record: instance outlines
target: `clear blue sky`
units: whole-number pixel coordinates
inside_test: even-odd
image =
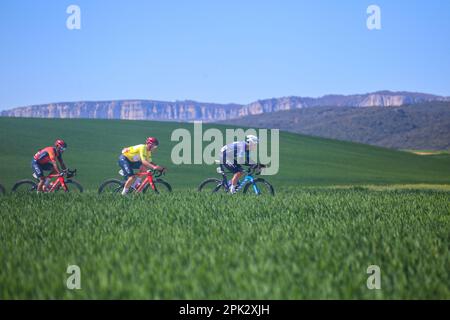
[[[2,0],[0,4],[0,109],[32,104],[65,101],[123,99],[193,100],[224,103],[229,102],[248,103],[258,99],[292,95],[317,96],[329,93],[362,93],[384,89],[418,91],[450,96],[450,1],[434,0],[312,1],[288,0],[228,0],[224,1],[206,0],[173,1],[161,0],[130,1],[116,0],[50,0],[46,1]],[[366,26],[366,10],[369,4],[379,4],[382,15],[382,31],[369,31]],[[67,8],[71,3],[81,7],[81,30],[70,31],[66,28]]]

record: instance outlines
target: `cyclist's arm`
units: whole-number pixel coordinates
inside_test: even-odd
[[[149,169],[154,169],[154,165],[151,162],[151,160],[145,148],[146,147],[141,147],[141,150],[140,148],[139,153],[140,159],[143,165],[144,166]]]
[[[245,153],[245,165],[250,166],[256,165],[258,163],[256,162],[250,157],[250,153],[249,150],[246,150]]]
[[[66,170],[67,168],[61,156],[60,158],[58,158],[59,163],[62,170]]]
[[[146,167],[151,169],[160,171],[165,170],[165,168],[156,164],[151,161],[144,160],[143,162],[142,160],[143,165],[146,166]]]
[[[146,167],[150,169],[157,170],[163,170],[164,168],[159,166],[152,162],[151,157],[146,151],[146,149],[142,148],[140,151],[140,156],[142,164]]]
[[[152,162],[149,161],[145,159],[144,159],[141,161],[144,166],[150,169],[154,169],[158,166]]]
[[[56,157],[56,155],[51,151],[49,151],[49,154],[50,162],[53,166],[53,170],[56,174],[60,174],[60,170],[57,164]]]
[[[57,174],[61,173],[60,172],[60,171],[59,169],[56,161],[52,161],[50,162],[53,166],[53,172]]]

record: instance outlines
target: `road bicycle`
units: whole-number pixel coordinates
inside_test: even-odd
[[[158,171],[150,169],[150,170],[143,171],[136,174],[137,178],[133,184],[130,188],[129,193],[146,193],[149,189],[153,190],[156,194],[165,193],[170,193],[172,189],[171,185],[167,182],[160,178],[166,171]],[[99,188],[98,193],[121,193],[124,187],[125,183],[127,179],[123,173],[121,169],[118,173],[124,177],[122,180],[116,179],[109,179],[105,181],[101,184]]]
[[[66,192],[73,191],[79,192],[83,192],[83,188],[81,184],[75,180],[71,179],[76,175],[77,170],[72,170],[68,169],[58,173],[52,173],[45,177],[45,183],[42,191],[47,193],[56,192],[61,190]],[[39,180],[35,174],[33,174],[35,181],[29,179],[17,181],[12,188],[12,192],[18,193],[21,192],[28,192],[37,191]]]
[[[261,171],[264,166],[260,164],[250,165],[245,171],[245,175],[238,183],[236,189],[237,194],[241,189],[244,194],[269,195],[276,195],[273,186],[265,179],[253,177],[261,174]],[[232,172],[226,170],[224,166],[218,161],[215,162],[221,165],[217,168],[217,172],[223,177],[221,179],[215,178],[209,178],[205,180],[199,185],[198,190],[200,192],[209,192],[214,193],[221,192],[230,193],[230,183],[226,174],[231,174]]]

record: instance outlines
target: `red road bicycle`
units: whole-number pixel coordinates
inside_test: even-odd
[[[130,188],[129,193],[144,193],[150,189],[158,194],[163,193],[170,193],[172,189],[169,183],[160,178],[164,173],[154,170],[149,170],[145,171],[142,171],[136,174],[137,179],[134,183]],[[110,179],[105,181],[101,184],[99,188],[98,193],[121,193],[124,187],[126,180],[126,176],[123,180],[115,179]],[[118,172],[123,176],[122,170]]]
[[[56,192],[62,190],[66,192],[72,191],[83,192],[83,188],[81,184],[71,178],[75,176],[77,170],[70,170],[68,169],[63,171],[59,174],[51,174],[46,177],[46,182],[43,187],[43,192],[49,193],[52,192]],[[37,191],[39,180],[35,177],[36,180],[21,180],[15,183],[11,191],[17,193],[20,192],[28,192]]]

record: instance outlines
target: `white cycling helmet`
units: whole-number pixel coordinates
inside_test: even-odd
[[[258,144],[259,142],[259,140],[257,136],[251,135],[247,135],[245,139],[246,143],[251,144]]]

